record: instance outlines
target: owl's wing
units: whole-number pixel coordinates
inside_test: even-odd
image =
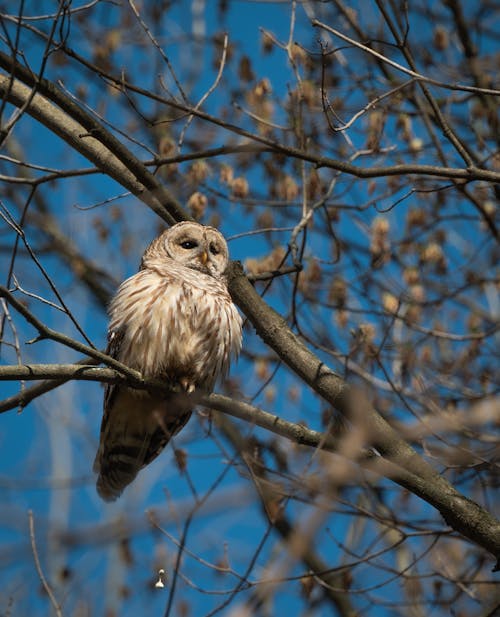
[[[118,330],[110,330],[108,333],[108,342],[106,352],[106,354],[112,357],[113,359],[118,360],[119,352],[122,341],[123,341],[125,328],[122,328]],[[111,406],[112,399],[117,389],[116,385],[107,383],[105,388],[104,399],[104,412],[101,427],[101,436],[105,424],[107,421],[107,411]]]
[[[119,385],[109,384],[106,388],[104,399],[104,411],[101,425],[100,442],[94,463],[94,472],[98,473],[97,490],[100,496],[107,501],[112,501],[118,498],[126,486],[132,482],[140,470],[156,458],[174,435],[185,425],[191,414],[191,410],[195,403],[193,397],[183,392],[174,392],[165,396],[160,396]],[[123,331],[111,331],[108,340],[108,354],[115,358],[119,355],[120,344],[123,339]]]

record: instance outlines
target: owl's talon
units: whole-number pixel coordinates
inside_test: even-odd
[[[195,391],[195,384],[191,382],[188,378],[184,377],[179,380],[179,383],[183,391],[184,391],[189,394],[190,394]]]

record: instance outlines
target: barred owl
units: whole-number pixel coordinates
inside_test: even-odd
[[[97,474],[97,492],[106,501],[115,500],[134,479],[140,470],[156,458],[169,441],[188,421],[198,393],[211,392],[217,379],[227,373],[231,357],[237,355],[241,346],[241,319],[227,289],[225,272],[228,264],[228,251],[226,241],[216,229],[191,222],[182,222],[171,227],[152,242],[143,255],[139,272],[122,283],[109,307],[108,353],[117,360],[141,372],[144,377],[161,379],[172,388],[168,395],[158,395],[120,385],[108,385],[105,392],[100,441],[93,469]]]

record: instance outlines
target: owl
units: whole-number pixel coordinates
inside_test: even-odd
[[[194,404],[200,395],[211,392],[217,380],[227,374],[231,358],[240,352],[242,336],[241,318],[229,295],[226,282],[226,271],[228,264],[228,249],[225,239],[216,229],[191,222],[183,222],[175,225],[153,240],[143,255],[139,272],[122,283],[109,306],[108,354],[124,364],[141,372],[144,377],[160,379],[171,388],[168,394],[157,394],[120,385],[106,386],[99,446],[94,464],[94,471],[98,474],[97,491],[104,500],[112,501],[119,497],[125,487],[132,482],[140,470],[156,458],[169,441],[188,421]]]

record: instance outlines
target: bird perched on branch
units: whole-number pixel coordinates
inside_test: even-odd
[[[225,239],[216,229],[191,222],[183,222],[175,225],[153,240],[143,255],[139,272],[122,283],[109,308],[108,354],[124,364],[141,372],[143,377],[161,379],[172,389],[168,395],[156,394],[122,385],[108,385],[105,392],[100,441],[93,469],[98,474],[97,491],[105,501],[115,500],[134,479],[140,470],[154,460],[170,440],[187,423],[198,394],[211,392],[217,380],[227,374],[231,358],[239,353],[242,338],[241,319],[227,289],[226,274],[228,263],[228,249]]]

